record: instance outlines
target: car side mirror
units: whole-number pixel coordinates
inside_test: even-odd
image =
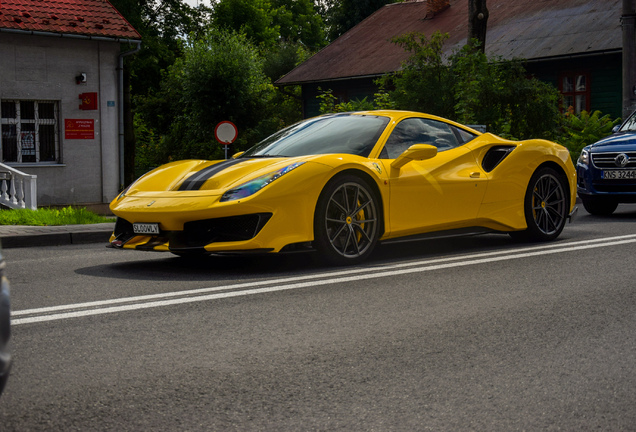
[[[612,133],[615,133],[619,131],[620,127],[620,125],[617,125],[612,128]]]
[[[406,150],[391,163],[391,167],[398,170],[405,165],[414,160],[425,160],[430,159],[436,156],[438,151],[437,147],[431,145],[425,144],[415,144],[410,147]]]
[[[242,151],[240,152],[238,152],[231,156],[232,159],[235,159],[239,157],[244,153],[246,152]]]

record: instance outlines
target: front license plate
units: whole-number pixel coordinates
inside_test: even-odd
[[[602,178],[611,180],[614,179],[636,179],[636,170],[604,170],[603,173]]]
[[[160,233],[159,226],[157,223],[134,223],[133,226],[133,230],[135,234],[158,234]]]

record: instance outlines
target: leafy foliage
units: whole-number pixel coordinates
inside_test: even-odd
[[[340,36],[380,8],[388,4],[398,2],[401,0],[324,0],[322,11],[328,30],[329,39],[334,40]]]
[[[271,0],[272,4],[276,11],[274,21],[280,28],[280,37],[285,42],[296,42],[312,50],[316,50],[325,46],[327,42],[324,29],[325,27],[322,17],[317,12],[317,8],[312,0]]]
[[[402,70],[379,79],[381,88],[393,88],[394,90],[390,92],[390,96],[396,106],[402,109],[426,112],[449,118],[454,117],[454,98],[453,91],[455,79],[443,62],[443,43],[448,38],[448,34],[436,32],[428,39],[425,34],[413,32],[394,38],[393,42],[412,54],[403,65]]]
[[[228,120],[236,124],[241,132],[255,127],[265,118],[267,105],[272,96],[274,89],[270,82],[263,72],[262,60],[256,49],[244,35],[212,29],[201,39],[188,42],[183,55],[169,68],[162,86],[164,104],[170,103],[172,107],[171,111],[170,128],[165,139],[168,154],[175,158],[212,158],[220,156],[219,146],[215,143],[214,132],[215,127],[220,121]],[[246,144],[244,138],[239,138],[236,147],[240,149]]]
[[[310,47],[319,48],[325,45],[324,26],[322,19],[316,12],[316,8],[311,0],[222,0],[214,6],[214,23],[216,27],[245,34],[254,44],[270,48],[278,44],[281,40],[285,42],[297,42]]]
[[[484,124],[488,130],[506,137],[521,139],[533,137],[549,138],[557,125],[559,115],[558,108],[559,93],[555,88],[535,78],[528,76],[520,61],[497,58],[490,59],[481,51],[475,48],[476,40],[470,45],[465,46],[462,50],[451,57],[451,72],[455,77],[454,90],[455,104],[455,118],[460,122],[466,124]]]
[[[136,133],[136,138],[135,177],[136,179],[146,172],[162,164],[165,160],[169,159],[165,153],[161,145],[161,138],[154,129],[150,128],[143,120],[140,113],[136,113],[134,117],[134,125]]]
[[[371,110],[375,108],[373,102],[368,101],[366,97],[361,100],[356,100],[345,102],[339,102],[337,97],[333,95],[332,90],[322,91],[318,98],[320,100],[319,109],[321,114],[332,113],[358,111]]]
[[[275,10],[269,0],[222,0],[214,6],[214,23],[218,28],[230,31],[241,32],[255,43],[270,46],[274,45],[280,34],[280,26],[274,23],[274,18]]]
[[[573,162],[578,159],[581,151],[584,147],[602,139],[611,134],[613,128],[620,123],[621,119],[619,118],[612,120],[609,115],[604,115],[598,110],[591,113],[584,111],[577,115],[570,109],[562,118],[560,132],[557,141],[569,149]]]
[[[437,32],[429,38],[420,33],[410,33],[394,39],[393,42],[403,47],[411,56],[403,65],[402,70],[378,80],[382,89],[393,89],[387,92],[393,107],[424,112],[452,119],[465,124],[483,124],[490,131],[506,137],[520,139],[532,137],[550,138],[557,125],[559,95],[556,89],[534,78],[528,78],[524,68],[519,61],[488,58],[481,50],[475,48],[476,41],[453,54],[445,63],[443,56],[443,44],[449,35]],[[388,102],[385,94],[383,101]]]
[[[135,95],[145,95],[158,89],[160,85],[162,71],[169,66],[182,54],[183,42],[182,36],[190,34],[197,36],[202,34],[211,14],[211,9],[205,7],[193,8],[180,0],[112,0],[111,2],[142,36],[141,51],[133,56],[125,57],[126,66],[132,69],[132,87]]]
[[[133,129],[133,111],[137,112],[152,106],[142,103],[160,90],[160,85],[164,70],[168,67],[183,53],[183,35],[190,34],[196,37],[202,33],[212,10],[203,6],[194,9],[180,0],[112,0],[113,4],[135,28],[142,36],[141,50],[137,54],[124,57],[124,98],[123,102],[125,130],[124,137],[124,182],[129,183],[134,180],[136,146],[135,133]],[[155,123],[161,121],[161,117],[154,119],[155,110],[151,109],[142,116]],[[133,47],[123,44],[122,51],[129,50]]]

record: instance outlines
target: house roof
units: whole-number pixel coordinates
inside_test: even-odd
[[[120,39],[140,40],[141,36],[112,5],[106,0],[0,0],[0,31],[52,34]]]
[[[486,44],[486,54],[507,59],[518,58],[534,60],[607,52],[619,52],[622,48],[622,36],[621,23],[622,0],[488,0],[489,17]],[[410,54],[390,41],[393,37],[412,32],[421,32],[429,36],[438,30],[450,36],[445,45],[445,52],[450,53],[466,44],[468,17],[468,0],[450,0],[450,7],[434,15],[430,13],[428,1],[414,1],[386,5],[276,82],[280,85],[288,85],[381,75],[398,70]]]

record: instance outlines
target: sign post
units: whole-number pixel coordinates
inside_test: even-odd
[[[227,153],[229,145],[234,142],[238,134],[237,128],[232,122],[228,121],[223,121],[216,125],[215,132],[215,137],[217,141],[225,147],[225,159],[228,159]]]

